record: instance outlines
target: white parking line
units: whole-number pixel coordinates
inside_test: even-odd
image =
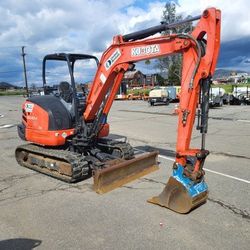
[[[0,129],[5,128],[10,128],[16,126],[16,124],[7,124],[5,125],[0,125]]]
[[[239,122],[250,123],[250,120],[236,120]]]
[[[244,179],[229,175],[225,174],[212,170],[205,168],[203,169],[206,170],[208,172],[209,172],[220,175],[226,177],[236,180],[250,184],[250,181]]]
[[[250,181],[240,178],[226,174],[222,173],[212,170],[205,168],[204,169],[205,171],[213,173],[219,175],[232,179],[246,183],[250,184]],[[175,159],[171,157],[167,157],[163,155],[159,155],[159,157],[167,160],[172,161],[173,161],[174,163]],[[137,151],[139,151],[147,153],[147,151],[139,150]]]

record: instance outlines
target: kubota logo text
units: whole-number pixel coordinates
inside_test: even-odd
[[[142,56],[156,54],[160,52],[160,48],[159,44],[154,44],[156,45],[152,45],[140,47],[136,47],[131,49],[131,56],[135,57],[136,56]]]

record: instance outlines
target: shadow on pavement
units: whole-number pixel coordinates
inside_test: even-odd
[[[119,140],[123,141],[127,140],[127,137],[125,136],[120,135],[116,134],[111,134],[113,133],[109,134],[109,138],[115,140]]]
[[[163,155],[169,157],[175,158],[176,154],[177,153],[173,150],[164,149],[150,146],[151,145],[144,145],[142,146],[137,146],[133,148],[135,149],[149,152],[154,151],[158,151],[160,155]]]
[[[31,250],[35,248],[40,245],[42,241],[40,240],[35,239],[19,238],[14,238],[12,239],[4,240],[0,241],[0,250]]]
[[[153,151],[158,151],[159,153],[160,154],[169,157],[175,158],[176,154],[176,151],[174,150],[158,148],[159,147],[153,147],[149,145],[145,144],[147,145],[144,145],[133,147],[135,150],[142,151],[152,152]],[[124,136],[116,134],[109,134],[110,138],[115,140],[126,141],[127,138]]]

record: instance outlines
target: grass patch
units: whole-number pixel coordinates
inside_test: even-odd
[[[127,94],[140,95],[149,95],[150,89],[131,89],[127,91]]]
[[[221,84],[219,85],[212,85],[212,89],[213,88],[219,87],[224,89],[226,93],[232,93],[235,86],[240,87],[244,87],[248,86],[250,90],[250,84],[229,84],[223,85],[225,84]]]
[[[16,90],[14,91],[0,91],[0,96],[17,96],[26,94],[26,91],[24,90]]]

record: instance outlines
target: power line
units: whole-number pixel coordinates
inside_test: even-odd
[[[2,48],[20,48],[20,44],[19,46],[0,46],[0,50]]]
[[[24,71],[20,69],[21,70],[9,71],[0,71],[0,74],[11,73],[19,73]],[[40,71],[40,69],[36,70],[26,70],[27,72],[34,73],[39,73]]]
[[[15,73],[19,73],[24,71],[20,69],[21,70],[7,71],[0,71],[0,74]],[[64,75],[68,73],[67,70],[65,73],[61,72],[47,72],[49,71],[45,72],[50,75]],[[75,72],[75,73],[79,73],[83,76],[94,76],[95,74],[96,73],[90,74],[85,74],[84,72],[76,71]],[[40,75],[41,71],[40,73],[40,68],[36,69],[38,70],[26,70],[26,72],[39,73]]]
[[[0,71],[0,74],[11,73],[23,72],[21,71],[23,70],[17,70],[15,71]]]

